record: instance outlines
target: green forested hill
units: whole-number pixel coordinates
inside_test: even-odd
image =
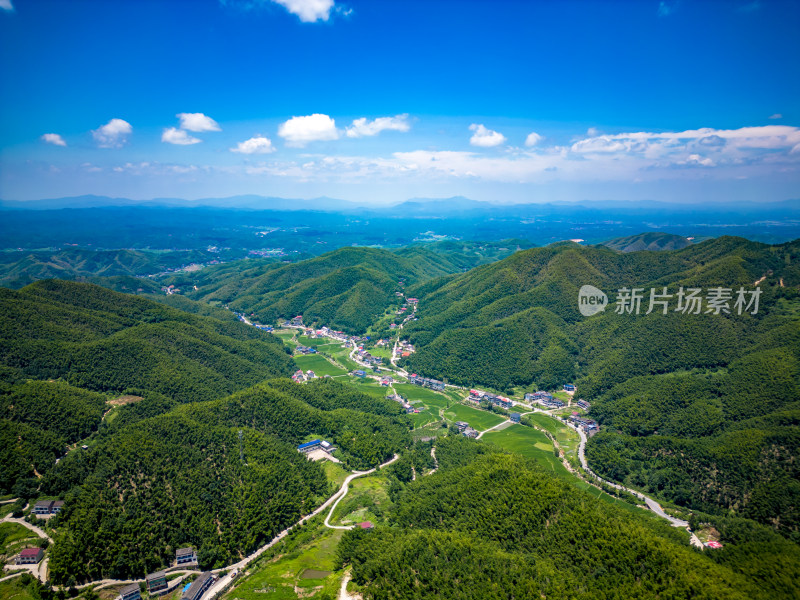
[[[402,290],[400,282],[409,285],[452,273],[461,272],[499,254],[507,254],[517,247],[514,241],[506,247],[497,248],[497,243],[478,246],[474,243],[464,243],[463,247],[437,246],[432,249],[425,246],[414,246],[394,251],[364,247],[342,248],[311,259],[291,264],[257,261],[240,261],[205,269],[196,273],[181,275],[169,280],[183,289],[188,297],[197,300],[226,303],[234,309],[252,313],[262,322],[272,322],[281,317],[288,318],[302,313],[308,323],[314,321],[354,333],[364,332],[386,309],[395,299],[394,292]]]
[[[38,280],[55,278],[69,280],[84,278],[147,275],[177,268],[195,262],[206,262],[213,259],[214,255],[208,252],[192,250],[164,252],[152,252],[128,249],[110,250],[67,249],[54,251],[0,252],[0,286],[18,288]]]
[[[181,401],[207,400],[221,396],[270,377],[290,374],[293,364],[278,339],[242,324],[197,316],[141,298],[118,293],[93,285],[50,280],[36,283],[17,291],[0,288],[0,364],[25,377],[40,379],[63,379],[73,385],[93,390],[119,392],[131,388],[156,391]]]
[[[249,553],[316,507],[331,492],[320,463],[309,461],[295,447],[309,435],[324,437],[334,443],[349,468],[373,468],[410,443],[407,426],[397,403],[369,398],[348,386],[324,379],[302,386],[287,380],[274,380],[249,388],[224,399],[179,406],[167,413],[141,419],[119,418],[101,432],[97,442],[87,451],[70,453],[44,478],[43,492],[66,497],[67,504],[57,523],[59,533],[51,555],[50,570],[54,581],[139,577],[171,563],[176,548],[190,543],[199,549],[201,567],[223,566]],[[124,409],[136,411],[137,404]],[[237,432],[242,431],[241,447]]]
[[[121,294],[93,285],[52,280],[35,283],[17,291],[0,288],[0,432],[3,442],[0,454],[0,491],[27,495],[36,489],[35,473],[44,475],[68,446],[97,430],[108,398],[96,392],[119,394],[129,390],[148,397],[142,411],[163,401],[179,403],[215,399],[274,376],[289,375],[295,366],[278,339],[240,323],[197,316],[141,298]]]
[[[795,589],[794,576],[800,563],[797,546],[766,531],[766,542],[757,546],[761,553],[740,569],[715,562],[711,556],[688,548],[684,535],[665,526],[655,526],[547,475],[541,466],[520,457],[493,452],[477,454],[480,445],[466,440],[449,438],[436,443],[441,467],[435,475],[418,479],[395,492],[395,505],[389,516],[390,527],[347,533],[339,546],[342,563],[352,565],[354,581],[363,586],[366,599],[442,597],[452,599],[537,598],[759,598],[768,599],[791,598]],[[740,539],[743,551],[749,543]]]
[[[404,330],[419,350],[405,361],[407,369],[466,385],[487,385],[504,390],[519,385],[550,389],[573,380],[606,431],[589,442],[587,453],[591,464],[603,475],[632,484],[678,503],[707,511],[732,510],[770,524],[789,536],[800,535],[798,469],[795,459],[800,448],[793,414],[800,406],[800,242],[771,247],[738,238],[720,238],[675,251],[618,253],[609,249],[562,244],[520,252],[500,262],[427,286],[419,304],[419,321],[407,324]],[[679,286],[701,288],[703,296],[712,287],[753,290],[757,280],[762,291],[758,313],[739,315],[730,302],[731,314],[685,314],[677,311],[674,297],[667,315],[658,308],[647,316],[650,287],[675,293]],[[578,289],[587,283],[607,292],[613,301],[622,286],[645,288],[641,314],[616,314],[613,304],[603,313],[584,318],[578,310]]]
[[[682,236],[661,232],[649,232],[640,234],[615,238],[602,243],[601,245],[624,252],[629,252],[647,250],[651,251],[674,250],[687,247],[691,242],[686,238]]]

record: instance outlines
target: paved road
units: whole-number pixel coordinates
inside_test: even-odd
[[[347,530],[353,529],[356,525],[344,526],[339,526],[331,525],[330,522],[336,507],[340,501],[344,498],[349,490],[349,484],[354,479],[375,472],[375,468],[365,471],[357,471],[347,477],[344,482],[338,493],[338,496],[332,506],[324,522],[325,526],[332,529]],[[393,458],[385,463],[382,464],[381,467],[386,466],[397,460],[400,455],[395,454]]]
[[[218,580],[203,594],[199,600],[209,600],[213,598],[232,582],[231,572],[236,569],[240,574],[245,567],[262,555],[265,551],[287,536],[292,529],[320,514],[346,494],[349,481],[356,477],[374,472],[376,467],[367,471],[354,473],[346,479],[341,488],[324,503],[310,514],[302,518],[298,522],[281,532],[269,542],[244,559],[227,567],[213,570],[215,574],[225,571],[230,572]],[[399,455],[395,454],[392,459],[380,465],[377,469],[387,466],[398,459]]]
[[[608,481],[602,478],[592,471],[589,467],[585,457],[585,447],[587,440],[585,433],[579,428],[569,423],[566,424],[576,430],[580,437],[580,442],[578,450],[578,455],[581,466],[588,474],[597,480],[616,489],[627,491],[645,502],[645,503],[654,513],[670,522],[672,526],[679,527],[688,528],[688,522],[671,516],[664,512],[661,506],[654,500],[637,491],[613,482]]]

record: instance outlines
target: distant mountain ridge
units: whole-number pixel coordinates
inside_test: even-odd
[[[647,250],[651,251],[674,250],[681,249],[689,246],[692,241],[682,236],[661,232],[647,232],[645,233],[612,239],[602,243],[602,245],[623,252],[630,252]]]

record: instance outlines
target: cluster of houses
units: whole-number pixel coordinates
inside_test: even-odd
[[[553,395],[547,392],[541,391],[537,391],[537,392],[525,394],[525,401],[538,402],[549,408],[560,408],[565,406],[564,402],[553,397]]]
[[[368,364],[373,366],[373,368],[379,366],[383,364],[383,359],[372,355],[362,347],[359,347],[357,354],[360,361]]]
[[[216,578],[211,572],[203,572],[193,582],[185,587],[181,596],[182,600],[198,600],[207,589],[212,585]],[[148,593],[151,597],[161,595],[172,591],[165,571],[160,571],[146,575],[145,580],[145,585]],[[189,547],[176,550],[175,567],[191,567],[198,565],[197,553],[194,548]],[[139,583],[135,583],[124,587],[120,591],[120,600],[140,600],[142,595]]]
[[[48,500],[40,501],[35,504],[32,512],[39,517],[54,515],[59,513],[63,509],[64,501],[56,500],[58,501]]]
[[[393,383],[393,379],[392,377],[387,375],[388,376],[383,376],[380,381],[380,385],[386,387]]]
[[[396,401],[402,405],[405,410],[407,414],[417,414],[421,412],[419,408],[417,408],[412,405],[398,394],[394,394],[392,395],[388,395],[387,399]]]
[[[349,374],[351,375],[360,378],[364,378],[366,377],[366,373],[364,370],[360,369],[356,369]]]
[[[479,432],[473,428],[466,422],[460,421],[456,421],[455,425],[459,432],[466,437],[471,438],[478,438]]]
[[[471,388],[468,400],[478,405],[482,401],[486,401],[494,405],[507,410],[513,408],[513,402],[508,398]]]
[[[313,451],[322,450],[331,455],[336,449],[330,442],[320,439],[316,439],[297,446],[297,450],[303,454],[307,454]]]
[[[317,378],[316,374],[312,370],[308,370],[305,374],[300,368],[298,371],[293,374],[292,379],[296,382],[300,383],[310,381]]]
[[[295,352],[303,355],[314,354],[318,353],[316,349],[312,347],[307,347],[302,345],[298,345],[295,349]]]
[[[445,384],[441,381],[433,379],[421,377],[416,374],[412,374],[409,379],[410,383],[437,391],[443,391],[445,388]]]
[[[582,399],[579,399],[576,403],[576,405],[583,409],[587,411],[589,411],[591,406],[590,403]]]
[[[568,419],[577,427],[581,428],[588,434],[592,434],[597,432],[599,427],[596,421],[580,415],[576,412],[571,415]]]
[[[406,341],[399,341],[397,350],[398,354],[402,357],[407,357],[411,355],[415,350],[414,346],[410,342]]]

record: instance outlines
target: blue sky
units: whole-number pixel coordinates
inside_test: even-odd
[[[800,12],[800,2],[627,0],[622,2],[276,0],[84,1],[0,0],[0,199],[21,200],[88,194],[136,198],[225,196],[246,193],[302,198],[325,195],[363,202],[386,203],[413,197],[465,196],[495,202],[613,200],[704,202],[785,200],[800,197]]]

